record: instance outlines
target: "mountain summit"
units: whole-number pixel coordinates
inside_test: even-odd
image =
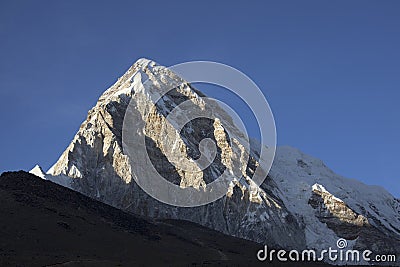
[[[349,248],[360,249],[369,249],[377,253],[400,253],[400,202],[382,188],[363,184],[337,175],[324,165],[322,161],[306,155],[296,149],[289,147],[279,147],[272,168],[264,182],[258,187],[251,178],[258,163],[259,147],[252,145],[249,152],[243,151],[240,140],[230,142],[224,127],[218,120],[200,119],[191,121],[179,132],[166,117],[183,101],[190,100],[196,109],[208,109],[202,98],[203,94],[167,68],[146,59],[138,59],[118,81],[102,94],[97,103],[91,110],[70,144],[53,167],[49,171],[47,176],[70,177],[69,187],[86,195],[123,210],[154,218],[188,220],[233,236],[248,239],[275,247],[305,249],[325,249],[336,246],[336,241],[340,238],[347,239]],[[133,103],[136,114],[137,134],[144,134],[146,147],[152,165],[166,180],[181,187],[202,190],[225,170],[242,165],[242,179],[235,179],[229,184],[223,197],[209,204],[193,208],[176,207],[165,204],[149,196],[135,183],[136,177],[144,174],[137,170],[149,163],[137,161],[133,168],[130,162],[135,155],[124,152],[123,137],[123,125],[128,106]],[[216,156],[207,168],[203,169],[193,165],[192,173],[175,166],[180,159],[197,160],[200,156],[200,143],[205,137],[216,143]],[[168,82],[177,85],[155,104],[151,101],[151,94]],[[143,117],[143,111],[150,111],[149,116]],[[240,131],[231,125],[232,129],[240,136]],[[214,106],[212,112],[219,108]]]

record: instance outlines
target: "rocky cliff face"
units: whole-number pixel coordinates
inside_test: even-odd
[[[142,59],[137,62],[110,88],[101,96],[96,106],[89,111],[87,119],[83,123],[70,145],[51,170],[52,175],[66,175],[72,178],[72,188],[92,197],[119,208],[150,217],[184,219],[198,223],[231,235],[284,247],[305,247],[305,241],[302,227],[286,208],[282,201],[272,194],[275,184],[271,181],[265,184],[266,191],[254,185],[250,176],[258,164],[256,158],[246,153],[238,139],[230,143],[219,120],[199,119],[190,122],[178,133],[165,117],[180,103],[189,99],[193,104],[193,108],[208,109],[215,113],[224,111],[215,106],[211,108],[201,98],[202,94],[169,70],[150,61]],[[200,207],[188,208],[174,207],[160,202],[149,196],[135,183],[134,178],[138,173],[132,171],[127,154],[123,153],[122,136],[123,120],[130,101],[134,106],[134,123],[142,123],[143,127],[137,129],[138,134],[145,133],[146,149],[153,166],[165,179],[182,187],[191,187],[200,190],[213,181],[226,169],[234,171],[234,165],[242,166],[242,179],[234,181],[226,190],[226,196],[212,203]],[[192,168],[192,172],[184,171],[173,164],[180,159],[197,159],[199,155],[199,144],[203,138],[211,139],[216,145],[216,156],[212,163],[202,171],[197,165],[183,167]],[[149,95],[171,81],[176,87],[154,105]],[[149,114],[146,118],[143,113],[150,110]],[[233,123],[229,129],[235,131]],[[138,161],[139,166],[146,163]]]
[[[336,175],[320,161],[289,147],[279,148],[273,167],[267,178],[261,186],[256,186],[251,179],[253,171],[258,165],[258,150],[253,147],[248,153],[243,148],[240,131],[228,120],[228,126],[222,125],[218,120],[198,119],[191,121],[179,133],[174,129],[174,125],[165,118],[176,106],[187,100],[191,101],[195,109],[210,109],[213,114],[224,113],[222,109],[204,102],[201,93],[166,68],[148,60],[142,59],[136,62],[122,77],[101,96],[95,107],[91,109],[72,142],[46,176],[72,177],[71,188],[118,208],[139,214],[156,218],[168,218],[189,220],[231,235],[253,240],[258,242],[286,248],[326,248],[334,245],[339,237],[351,239],[350,246],[373,249],[375,239],[359,238],[361,229],[374,229],[384,236],[375,251],[396,251],[400,246],[400,202],[381,188],[371,187]],[[154,168],[167,180],[183,188],[190,187],[201,190],[217,178],[226,169],[232,170],[239,165],[242,179],[235,179],[226,190],[226,195],[217,201],[199,207],[189,208],[175,207],[160,202],[149,196],[136,184],[135,179],[140,174],[130,166],[129,159],[136,156],[125,152],[123,148],[123,127],[124,117],[130,103],[134,105],[138,133],[145,136],[147,152]],[[189,161],[198,159],[201,153],[199,144],[206,137],[216,144],[215,158],[207,168],[203,169]],[[171,82],[177,86],[154,105],[150,96],[165,84]],[[225,127],[229,127],[239,137],[230,142]],[[177,166],[179,159],[186,159],[182,164],[193,171],[189,172]],[[350,224],[355,233],[351,234],[346,230]],[[316,183],[324,186],[328,189],[320,190]],[[143,117],[144,111],[149,112],[149,116]]]

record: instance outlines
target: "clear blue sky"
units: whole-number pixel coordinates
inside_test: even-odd
[[[67,146],[98,97],[138,58],[147,57],[167,66],[191,60],[208,60],[222,62],[237,68],[251,77],[262,89],[270,104],[276,120],[279,144],[293,146],[321,159],[336,172],[347,177],[356,178],[368,184],[380,184],[399,198],[400,148],[400,1],[321,1],[244,1],[240,3],[216,1],[128,1],[0,1],[0,116],[1,120],[0,143],[0,171],[23,169],[29,169],[38,163],[46,169],[52,165]]]

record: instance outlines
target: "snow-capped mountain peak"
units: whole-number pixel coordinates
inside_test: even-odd
[[[351,247],[374,249],[378,252],[398,252],[400,247],[400,202],[382,188],[363,184],[353,179],[348,179],[336,174],[321,161],[289,146],[278,147],[272,168],[263,184],[259,187],[252,182],[251,175],[259,164],[257,156],[257,145],[247,155],[242,150],[231,147],[235,144],[227,142],[224,133],[216,123],[211,121],[193,121],[183,134],[177,133],[172,122],[166,121],[165,116],[184,99],[190,99],[196,108],[206,109],[208,105],[199,98],[203,94],[167,69],[148,59],[139,59],[119,80],[102,94],[95,107],[90,110],[86,119],[68,147],[46,176],[37,166],[31,172],[43,178],[61,182],[80,192],[118,208],[156,218],[169,218],[189,220],[228,234],[275,246],[287,248],[309,248],[324,249],[334,246],[338,238],[347,238]],[[132,101],[136,108],[138,126],[143,120],[149,123],[136,129],[137,134],[144,134],[151,163],[166,180],[182,187],[192,187],[199,190],[219,176],[221,172],[233,163],[226,158],[233,155],[240,160],[234,163],[247,166],[242,178],[231,183],[224,197],[210,204],[189,209],[170,206],[157,201],[145,193],[135,182],[138,175],[144,175],[133,170],[129,163],[130,157],[122,147],[122,125],[128,105]],[[195,158],[200,140],[207,137],[212,139],[219,149],[218,155],[209,167],[194,174],[183,171],[172,164],[182,158]],[[169,83],[180,84],[173,92],[161,98],[151,115],[145,118],[141,115],[155,106],[152,99],[162,85]],[[146,166],[144,162],[136,162],[141,166]]]

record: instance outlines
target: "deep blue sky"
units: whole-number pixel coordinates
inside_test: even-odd
[[[244,72],[258,84],[268,99],[276,120],[279,144],[295,146],[305,152],[321,159],[337,173],[372,184],[382,185],[396,196],[400,196],[399,176],[400,170],[400,119],[400,1],[321,1],[261,1],[257,2],[215,1],[140,1],[136,2],[110,1],[0,1],[0,116],[1,120],[0,143],[0,171],[23,169],[29,169],[38,163],[46,169],[52,165],[67,146],[98,97],[138,58],[147,57],[167,66],[191,60],[210,60],[228,64]]]

